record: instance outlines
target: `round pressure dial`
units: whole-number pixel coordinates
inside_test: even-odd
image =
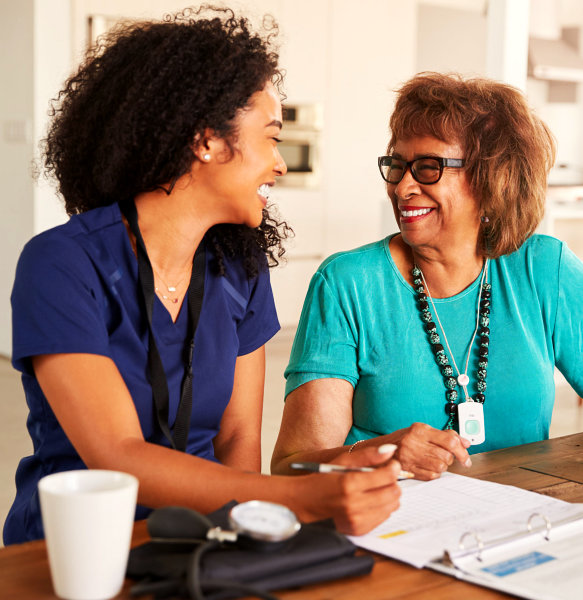
[[[301,526],[295,514],[285,506],[269,502],[254,500],[239,504],[233,507],[229,514],[230,525],[236,532],[256,540],[277,542],[291,538],[298,532]]]

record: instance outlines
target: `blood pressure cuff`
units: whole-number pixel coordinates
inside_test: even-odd
[[[236,543],[226,543],[205,553],[200,562],[200,575],[201,587],[205,590],[205,581],[221,581],[238,583],[263,591],[283,589],[330,581],[351,576],[364,575],[371,572],[374,562],[371,556],[355,555],[356,546],[335,530],[332,519],[303,525],[294,537],[284,542]],[[175,597],[189,597],[186,581],[192,568],[192,558],[197,545],[171,542],[148,542],[131,550],[127,570],[127,576],[139,582],[132,587],[132,595],[153,594],[156,599]],[[207,517],[217,526],[228,530],[228,511],[237,503],[231,502]],[[247,596],[249,594],[217,589],[205,592],[205,599],[214,600]]]

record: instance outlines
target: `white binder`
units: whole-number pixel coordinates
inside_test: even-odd
[[[532,513],[521,530],[499,538],[485,540],[473,531],[467,531],[461,536],[457,547],[446,550],[442,558],[429,562],[428,567],[470,582],[502,591],[530,600],[572,600],[583,597],[583,513],[554,522],[541,513]]]
[[[533,600],[572,600],[583,597],[583,505],[570,503],[523,489],[445,472],[441,478],[429,482],[411,481],[402,482],[401,507],[379,526],[364,536],[354,536],[350,538],[356,545],[418,567],[427,567],[481,585]]]

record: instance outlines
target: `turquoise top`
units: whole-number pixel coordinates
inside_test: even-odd
[[[353,386],[353,424],[346,440],[347,444],[408,427],[414,422],[423,422],[441,430],[447,421],[445,387],[417,306],[416,293],[399,272],[388,250],[390,238],[330,256],[313,276],[305,301],[286,373],[286,395],[302,384],[317,378],[338,378],[348,380]],[[490,261],[489,280],[492,286],[489,359],[484,409],[486,441],[470,449],[479,452],[542,440],[548,437],[555,394],[554,367],[558,368],[579,394],[583,394],[583,264],[563,242],[547,236],[533,235],[516,252]],[[434,300],[458,367],[463,372],[469,345],[475,328],[480,277],[454,297]],[[479,342],[477,338],[471,351],[468,369],[470,395],[476,394],[476,373]],[[464,392],[458,387],[459,398]]]

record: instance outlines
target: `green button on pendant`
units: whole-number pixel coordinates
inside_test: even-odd
[[[474,434],[478,434],[480,430],[480,426],[478,421],[476,420],[468,420],[465,424],[465,432],[472,435]]]

